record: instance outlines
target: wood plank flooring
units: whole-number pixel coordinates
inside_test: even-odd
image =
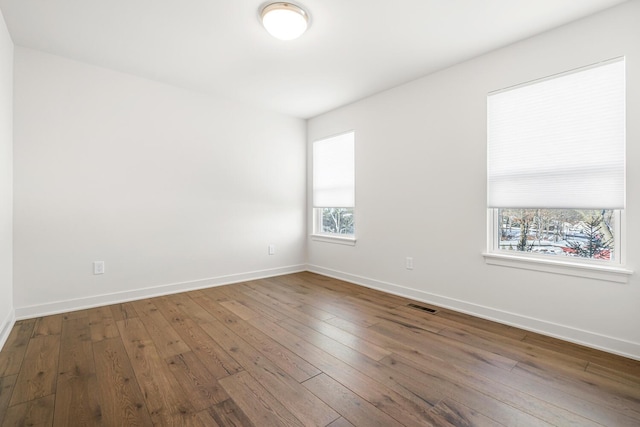
[[[413,301],[310,273],[301,273],[17,322],[0,356],[0,426],[334,426],[640,426],[640,366],[639,362],[447,310],[431,314],[406,306]]]

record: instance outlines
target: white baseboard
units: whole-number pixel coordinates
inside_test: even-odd
[[[548,336],[630,358],[640,361],[640,344],[584,330],[529,317],[476,304],[381,281],[314,265],[307,265],[308,271],[404,297],[431,304],[456,311]]]
[[[170,284],[115,293],[16,308],[9,315],[0,326],[0,350],[5,343],[16,320],[20,320],[148,298],[195,290],[299,272],[308,271],[400,296],[423,302],[545,335],[630,358],[640,360],[640,344],[526,316],[422,291],[370,278],[339,271],[315,265],[295,265],[284,267],[216,277],[194,281]]]
[[[306,265],[294,265],[285,267],[222,276],[193,281],[169,284],[127,291],[68,300],[15,308],[15,319],[20,320],[68,312],[142,299],[219,286],[264,278],[306,271]]]
[[[0,324],[0,351],[1,351],[9,336],[14,325],[16,321],[15,309],[12,309],[6,318]]]

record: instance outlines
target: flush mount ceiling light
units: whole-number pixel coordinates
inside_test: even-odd
[[[298,6],[290,3],[282,2],[278,2],[269,4],[263,8],[260,15],[264,27],[271,35],[281,40],[292,40],[299,37],[306,31],[309,21],[309,17],[308,13]]]

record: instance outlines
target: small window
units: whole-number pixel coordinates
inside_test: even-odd
[[[354,132],[350,132],[313,142],[313,195],[314,235],[333,236],[344,238],[353,238],[355,234],[355,149]]]
[[[621,264],[621,224],[625,201],[625,59],[617,59],[492,93],[487,98],[488,167],[489,252],[498,255],[554,257],[563,262],[588,262],[594,264]]]
[[[316,216],[318,223],[316,227],[317,233],[324,234],[354,235],[354,208],[316,208]]]

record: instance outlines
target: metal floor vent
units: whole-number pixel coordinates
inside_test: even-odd
[[[435,309],[424,306],[419,305],[411,303],[410,303],[406,305],[408,306],[408,307],[424,311],[431,314],[436,314],[438,311]]]

